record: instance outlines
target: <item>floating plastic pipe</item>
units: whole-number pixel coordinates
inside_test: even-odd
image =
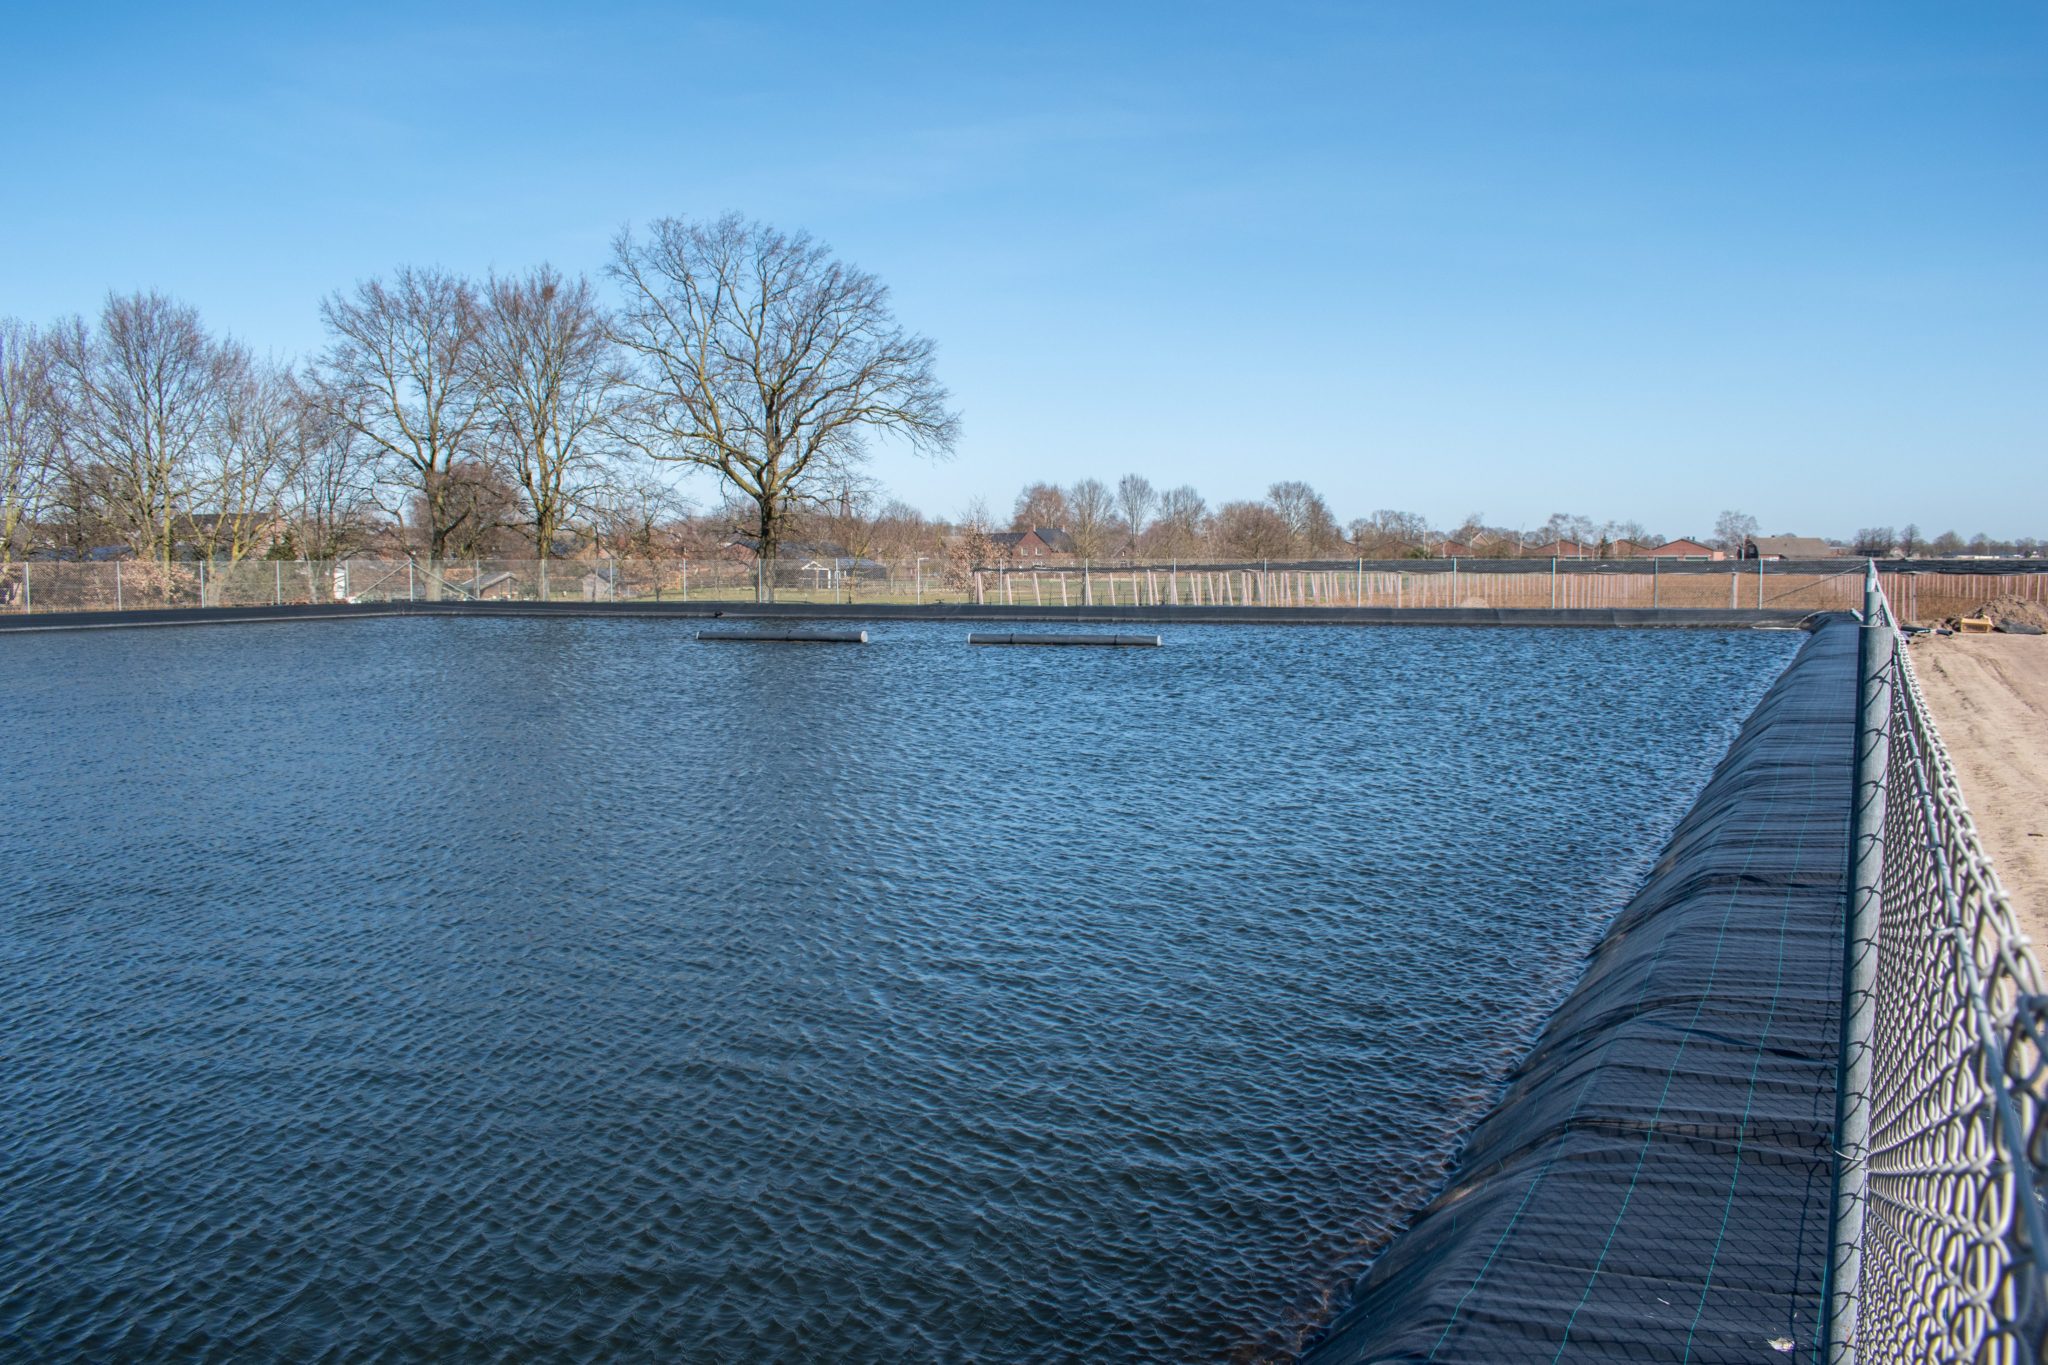
[[[734,631],[700,631],[697,636],[698,641],[713,642],[756,642],[862,644],[868,643],[867,631],[805,631],[738,630]]]
[[[1050,635],[999,633],[972,633],[968,638],[969,645],[1023,645],[1121,647],[1160,647],[1163,641],[1159,635]]]

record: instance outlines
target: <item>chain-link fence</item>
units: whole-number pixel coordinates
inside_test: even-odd
[[[1873,574],[1866,607],[1850,910],[1846,936],[1843,1050],[1827,1351],[1829,1361],[2034,1361],[2042,1358],[2048,1322],[2048,1287],[2043,1280],[2043,1166],[2048,1146],[2042,1123],[2048,1083],[2043,1043],[2048,1017],[2040,973],[1987,858],[1915,679],[1905,639]]]
[[[778,561],[773,574],[777,601],[844,605],[941,603],[1027,607],[1095,607],[1639,609],[1842,611],[1860,606],[1862,567],[1837,562],[1602,560],[1478,560],[1053,564],[970,566],[938,554],[885,559],[789,554]],[[337,561],[34,561],[0,565],[0,612],[75,611],[401,600],[743,602],[757,597],[757,567],[745,558],[449,559],[359,558]],[[2001,573],[1898,569],[1885,574],[1885,584],[1912,620],[1962,615],[1991,597],[2008,596],[2048,605],[2048,571]]]
[[[352,559],[328,562],[248,560],[235,563],[188,561],[29,561],[0,566],[0,612],[114,611],[176,607],[233,607],[340,602],[441,601],[752,601],[758,592],[754,565],[732,560],[598,558],[586,560],[480,559],[430,563],[423,559]],[[944,573],[928,558],[895,562],[814,560],[795,556],[778,564],[774,577],[776,600],[835,604],[968,602],[976,600],[971,574]]]

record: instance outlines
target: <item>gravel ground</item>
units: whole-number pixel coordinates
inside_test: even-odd
[[[1912,646],[1915,670],[1951,757],[1982,839],[2038,953],[2048,957],[2048,636],[1998,635],[1923,637]]]

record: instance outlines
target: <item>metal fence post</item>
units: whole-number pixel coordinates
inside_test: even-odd
[[[415,576],[413,560],[409,557],[407,562],[408,582],[408,602],[415,600]]]
[[[281,561],[274,561],[275,579],[275,605],[282,605],[282,572]]]
[[[1660,605],[1660,584],[1659,559],[1652,557],[1653,579],[1653,599],[1652,604],[1653,610]]]
[[[32,611],[32,581],[31,566],[29,562],[24,560],[22,565],[23,579],[23,609],[25,614]]]
[[[202,609],[207,605],[206,586],[206,570],[207,564],[205,560],[200,560],[198,564],[198,604]]]
[[[1843,966],[1833,1199],[1822,1359],[1830,1365],[1854,1365],[1860,1354],[1857,1328],[1861,1291],[1862,1247],[1867,1194],[1873,1041],[1875,1023],[1886,806],[1896,634],[1885,613],[1873,563],[1867,573],[1858,665],[1858,714]]]
[[[1554,555],[1551,559],[1550,570],[1551,583],[1550,604],[1551,609],[1556,609],[1557,605],[1558,581],[1557,577],[1558,569],[1558,560]]]
[[[123,588],[121,564],[118,559],[114,562],[116,593],[116,604],[117,610],[123,609]]]

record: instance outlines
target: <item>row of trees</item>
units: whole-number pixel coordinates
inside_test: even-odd
[[[1357,555],[1374,559],[1434,556],[1448,544],[1482,557],[1514,557],[1562,542],[1578,545],[1589,555],[1622,554],[1626,546],[1653,547],[1670,539],[1633,520],[1600,520],[1579,514],[1555,513],[1535,528],[1492,525],[1476,512],[1451,527],[1438,526],[1419,513],[1385,508],[1340,524],[1325,498],[1306,482],[1286,481],[1271,484],[1264,499],[1227,502],[1212,509],[1197,489],[1186,485],[1159,491],[1142,475],[1129,474],[1112,485],[1090,477],[1065,486],[1038,481],[1024,487],[1016,497],[1008,525],[1012,532],[1051,527],[1068,533],[1074,557],[1095,560],[1127,558],[1189,559],[1208,554],[1238,559],[1291,559]],[[1953,531],[1927,538],[1912,524],[1897,532],[1887,526],[1862,530],[1841,547],[1862,555],[2033,555],[2048,550],[2048,542],[2027,537],[2002,542],[1980,533],[1967,539]],[[1720,513],[1711,532],[1688,537],[1733,556],[1760,530],[1757,519],[1737,509]],[[973,504],[963,519],[967,531],[991,533],[995,528],[984,504]],[[1000,559],[1001,544],[991,540],[990,553]]]
[[[2031,537],[2000,540],[1980,532],[1967,538],[1952,529],[1932,536],[1924,535],[1916,524],[1909,523],[1901,528],[1883,526],[1858,529],[1850,546],[1857,555],[1872,557],[1937,557],[1978,556],[2001,557],[2017,556],[2032,557],[2048,551],[2048,541]]]
[[[496,548],[515,530],[537,558],[555,555],[566,538],[650,536],[677,513],[662,466],[710,470],[763,565],[770,566],[797,517],[835,507],[850,514],[868,441],[883,435],[936,455],[951,451],[958,423],[934,374],[932,343],[895,323],[884,286],[811,240],[732,216],[706,223],[658,220],[644,237],[621,233],[606,271],[618,298],[608,306],[590,280],[547,268],[476,281],[442,270],[408,267],[327,297],[320,309],[327,345],[308,360],[276,364],[205,328],[193,307],[153,292],[109,297],[98,318],[38,326],[0,321],[0,557],[42,549],[85,554],[110,545],[165,563],[184,552],[234,560],[267,552],[332,558],[392,537],[436,565]]]
[[[889,498],[863,471],[871,441],[890,438],[931,456],[951,452],[959,423],[935,374],[933,343],[896,323],[884,285],[809,238],[731,216],[706,223],[660,219],[642,236],[620,233],[603,274],[611,291],[547,267],[479,280],[412,266],[333,294],[319,305],[326,344],[308,359],[276,362],[206,328],[193,307],[155,293],[110,296],[98,316],[41,326],[0,318],[0,563],[32,551],[82,556],[110,547],[161,562],[186,554],[233,561],[260,554],[327,558],[385,547],[444,561],[523,552],[542,559],[590,543],[622,553],[704,552],[737,543],[758,562],[767,596],[780,547],[793,538],[824,541],[855,557],[918,553],[994,559],[996,519],[977,502],[951,527]],[[1115,482],[1031,483],[1016,498],[1009,525],[1064,531],[1077,558],[1404,556],[1449,539],[1479,554],[1513,554],[1560,538],[1588,546],[1659,541],[1639,524],[1558,513],[1537,529],[1489,526],[1476,514],[1447,529],[1393,508],[1341,523],[1319,491],[1298,479],[1273,483],[1264,498],[1211,505],[1191,486],[1162,488],[1133,473]],[[1921,536],[1913,526],[1859,531],[1855,548],[1871,553],[2035,552],[2039,542]],[[709,514],[688,515],[664,470],[708,471],[720,491]],[[1711,539],[1731,552],[1758,529],[1753,517],[1723,512]]]
[[[1090,477],[1065,486],[1042,482],[1029,484],[1017,495],[1009,522],[1009,530],[1057,529],[1068,533],[1077,558],[1191,558],[1207,553],[1243,559],[1315,558],[1350,554],[1380,559],[1427,555],[1447,540],[1483,553],[1510,556],[1563,538],[1591,546],[1628,539],[1640,544],[1658,541],[1637,522],[1602,522],[1561,512],[1533,530],[1490,525],[1476,512],[1451,529],[1437,529],[1423,514],[1384,508],[1343,524],[1317,489],[1300,480],[1275,482],[1263,499],[1226,502],[1212,509],[1199,490],[1185,485],[1158,491],[1143,475],[1128,474],[1112,485]],[[1740,513],[1727,513],[1723,530],[1736,549],[1755,524]],[[984,504],[974,504],[963,519],[967,531],[989,533],[996,529]]]
[[[1265,500],[1224,503],[1213,511],[1195,488],[1185,485],[1159,490],[1143,475],[1127,474],[1112,487],[1091,477],[1064,487],[1042,482],[1029,485],[1018,495],[1009,524],[1014,531],[1051,528],[1067,531],[1078,557],[1093,559],[1143,554],[1158,557],[1190,556],[1213,543],[1247,555],[1269,551],[1268,556],[1329,553],[1344,545],[1344,534],[1322,496],[1306,483],[1291,480],[1272,485]],[[971,506],[965,520],[969,530],[988,531],[991,519],[984,505]]]
[[[477,286],[442,272],[407,270],[328,299],[321,309],[332,342],[322,356],[303,364],[263,361],[237,340],[210,334],[193,307],[153,292],[110,297],[96,320],[69,319],[44,330],[10,319],[0,329],[0,556],[47,547],[82,554],[109,545],[164,562],[183,552],[232,561],[284,547],[325,558],[362,548],[388,527],[417,526],[423,550],[440,561],[517,517],[529,529],[536,554],[548,554],[572,511],[594,511],[621,486],[623,444],[611,428],[620,382],[588,284],[542,270]]]

